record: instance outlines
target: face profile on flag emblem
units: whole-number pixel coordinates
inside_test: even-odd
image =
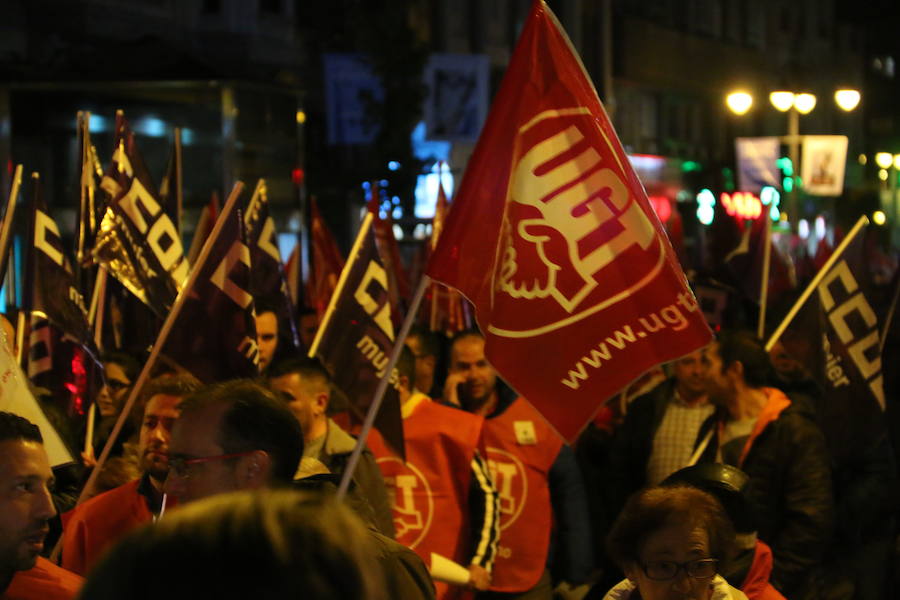
[[[510,200],[503,224],[502,254],[494,276],[495,296],[503,294],[526,303],[540,302],[540,309],[528,312],[533,318],[524,322],[517,317],[515,327],[507,325],[500,319],[492,323],[491,332],[506,337],[527,337],[565,326],[628,297],[645,285],[662,269],[665,256],[661,238],[655,235],[654,227],[624,182],[617,154],[593,122],[586,107],[544,111],[518,130],[509,187]],[[605,269],[619,259],[629,262],[629,269]]]

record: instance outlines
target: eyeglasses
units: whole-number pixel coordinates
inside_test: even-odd
[[[681,563],[670,561],[654,561],[647,563],[640,563],[647,577],[653,580],[662,581],[672,580],[678,573],[678,571],[683,569],[687,575],[695,579],[708,579],[714,577],[717,572],[717,566],[719,561],[716,559],[700,559]]]
[[[249,455],[256,451],[251,450],[242,452],[203,457],[189,458],[182,456],[169,456],[168,463],[169,472],[180,478],[184,478],[188,476],[192,465],[221,460],[225,460]]]

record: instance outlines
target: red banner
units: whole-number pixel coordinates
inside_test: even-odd
[[[333,292],[337,284],[340,273],[344,266],[344,261],[341,255],[334,237],[319,213],[315,198],[310,198],[311,224],[312,272],[307,283],[307,301],[311,308],[315,308],[320,318],[324,315]]]
[[[456,290],[450,289],[438,283],[431,283],[428,299],[430,308],[429,327],[430,331],[440,331],[450,336],[471,326],[462,297]],[[432,225],[432,230],[430,244],[433,250],[436,246],[438,240],[443,229],[443,225],[449,210],[449,203],[442,184],[439,180],[438,187],[438,195]]]
[[[486,353],[493,366],[567,438],[572,440],[605,400],[653,365],[679,357],[708,343],[711,335],[674,254],[589,79],[557,21],[542,1],[535,2],[426,272],[432,277],[460,290],[476,307],[476,317],[487,339]]]

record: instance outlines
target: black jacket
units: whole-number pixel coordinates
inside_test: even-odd
[[[823,434],[815,422],[815,416],[808,402],[790,395],[791,404],[764,428],[753,442],[740,468],[750,477],[746,494],[749,504],[755,515],[759,538],[771,547],[775,559],[771,581],[783,594],[791,598],[803,585],[812,567],[819,563],[830,543],[834,521],[834,506],[829,459]],[[714,461],[719,441],[713,439],[700,461]]]

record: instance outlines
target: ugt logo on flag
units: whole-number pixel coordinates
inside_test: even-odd
[[[622,165],[616,163],[616,154],[592,124],[589,109],[579,108],[544,111],[518,130],[510,185],[510,204],[503,223],[502,256],[498,262],[494,280],[496,293],[508,295],[532,306],[524,322],[517,310],[508,324],[501,314],[491,323],[490,332],[507,338],[537,335],[569,325],[630,296],[655,278],[664,264],[665,253],[662,240],[620,176]],[[609,268],[616,259],[628,261],[630,269]]]

